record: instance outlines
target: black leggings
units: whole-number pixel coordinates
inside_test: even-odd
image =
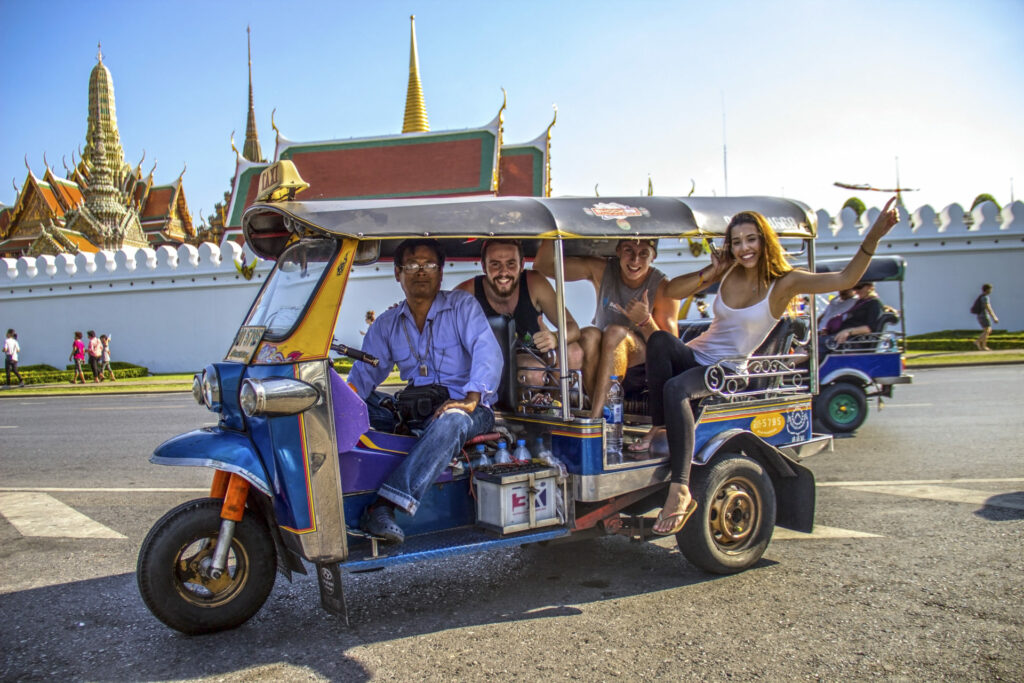
[[[670,453],[671,483],[687,484],[694,447],[695,420],[690,404],[691,400],[704,397],[710,394],[704,383],[705,366],[700,365],[690,348],[676,337],[664,331],[657,331],[647,339],[646,365],[650,396],[649,401],[653,426],[665,426]]]

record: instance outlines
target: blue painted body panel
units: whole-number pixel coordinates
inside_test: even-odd
[[[902,373],[901,353],[897,352],[890,353],[840,354],[829,354],[821,364],[818,377],[823,379],[835,372],[847,369],[857,370],[872,378],[883,377],[899,377]]]
[[[156,448],[150,460],[156,464],[194,466],[208,466],[223,469],[241,474],[265,493],[269,494],[271,490],[266,469],[247,434],[225,430],[218,427],[209,427],[186,433],[168,440]]]

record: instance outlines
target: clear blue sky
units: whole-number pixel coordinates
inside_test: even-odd
[[[88,80],[99,40],[114,80],[119,128],[127,159],[134,164],[146,150],[145,169],[158,159],[157,183],[172,182],[187,162],[186,191],[196,221],[221,198],[235,169],[230,134],[242,148],[247,111],[246,24],[252,25],[256,119],[265,156],[273,153],[272,108],[281,133],[296,141],[398,134],[401,128],[407,80],[410,14],[415,13],[423,87],[432,131],[481,126],[492,119],[501,104],[501,86],[509,91],[505,141],[529,141],[544,130],[559,105],[552,151],[554,194],[629,194],[643,192],[650,172],[657,194],[687,194],[693,179],[697,194],[723,194],[723,101],[728,149],[729,194],[782,194],[835,213],[851,192],[832,187],[833,180],[891,186],[898,155],[902,185],[922,190],[906,197],[908,206],[966,204],[983,191],[1007,203],[1013,177],[1017,199],[1024,195],[1024,3],[1014,0],[714,2],[654,1],[464,2],[460,1],[302,2],[89,2],[0,0],[0,39],[5,55],[0,83],[0,203],[11,204],[26,175],[24,156],[41,176],[44,150],[56,173],[85,140]],[[880,196],[861,195],[868,205],[881,205]]]

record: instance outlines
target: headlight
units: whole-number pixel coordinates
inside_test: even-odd
[[[319,392],[314,386],[298,380],[286,378],[265,379],[246,379],[242,384],[239,401],[243,413],[248,416],[281,416],[298,414],[315,405],[320,397]]]
[[[202,377],[201,373],[196,373],[194,376],[192,386],[192,394],[197,403],[201,405],[205,405],[202,384]]]
[[[221,389],[218,374],[214,366],[210,365],[204,371],[202,377],[202,393],[204,402],[209,409],[213,411],[220,412],[221,408]]]

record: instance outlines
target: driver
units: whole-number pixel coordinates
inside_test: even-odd
[[[429,239],[411,239],[401,242],[394,252],[395,276],[407,298],[381,314],[367,332],[362,350],[381,359],[377,367],[357,362],[348,379],[358,395],[367,402],[373,428],[387,430],[394,427],[394,415],[380,405],[383,394],[375,390],[397,363],[401,378],[417,388],[433,384],[440,396],[446,396],[423,424],[424,430],[413,448],[378,490],[378,498],[365,509],[359,525],[366,531],[394,543],[404,542],[404,532],[395,520],[395,507],[413,516],[425,492],[469,438],[492,430],[494,417],[490,406],[495,398],[503,364],[502,353],[479,304],[473,296],[461,291],[441,291],[441,281],[445,255],[439,242]]]

